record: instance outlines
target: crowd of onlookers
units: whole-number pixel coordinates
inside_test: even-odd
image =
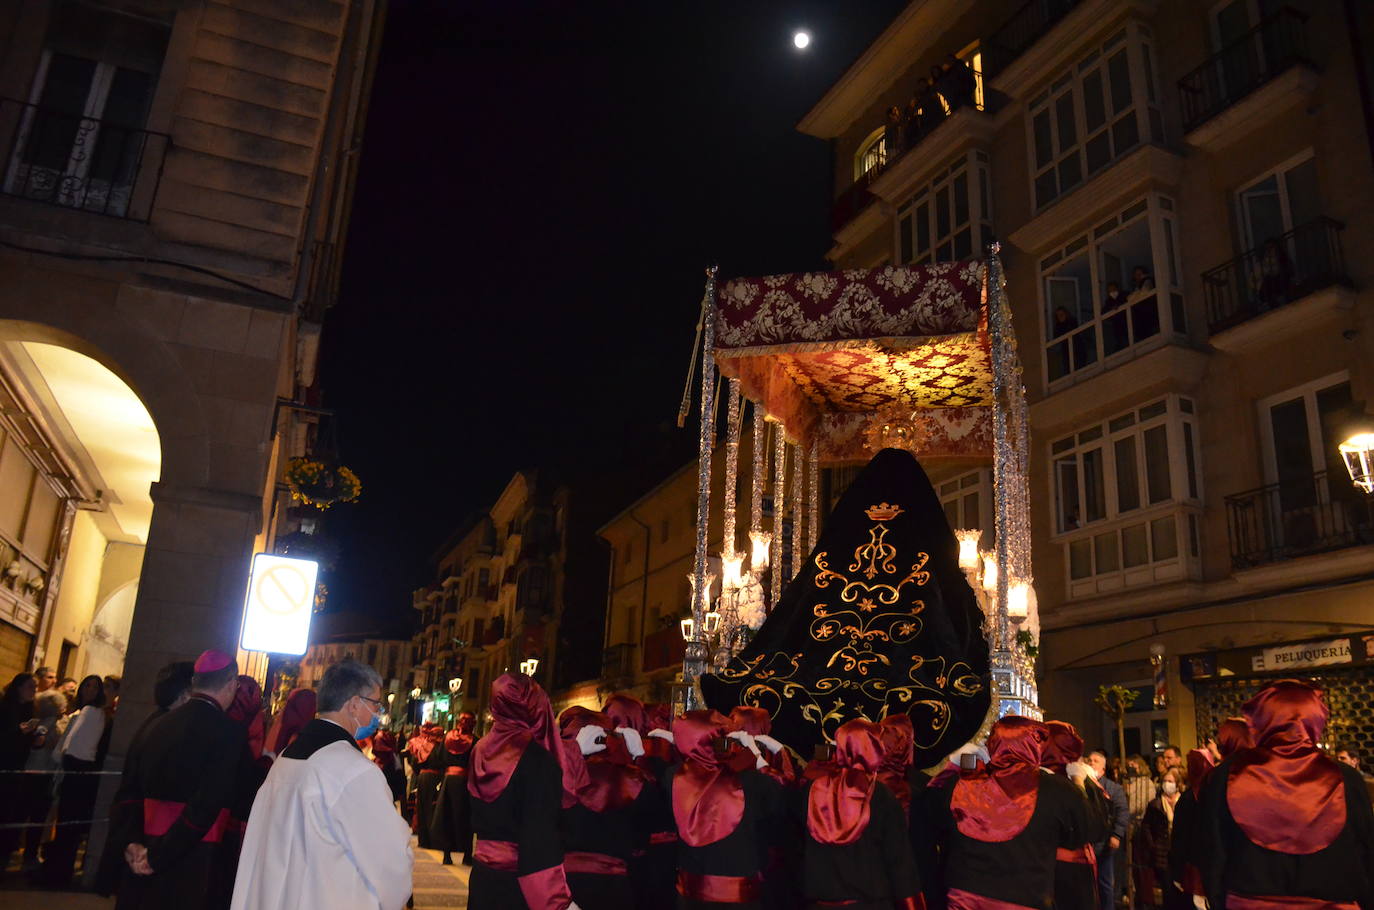
[[[915,146],[921,139],[955,111],[975,105],[978,76],[968,63],[951,54],[941,65],[931,66],[929,77],[922,77],[904,109],[895,104],[888,109],[884,131],[884,144],[887,162],[894,160],[907,149]]]
[[[120,677],[90,675],[81,680],[59,678],[50,667],[39,667],[33,674],[17,673],[0,697],[0,871],[7,870],[14,852],[22,848],[22,869],[39,882],[60,886],[70,881],[82,839],[88,834],[100,779],[97,773],[103,766],[120,691]]]

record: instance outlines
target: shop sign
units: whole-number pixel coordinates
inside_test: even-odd
[[[1353,663],[1349,638],[1285,645],[1264,649],[1262,653],[1252,657],[1252,669],[1256,671],[1279,671],[1291,669]]]
[[[300,655],[306,652],[315,597],[318,565],[315,561],[291,558],[268,553],[254,555],[249,581],[240,643],[244,650],[281,654]]]

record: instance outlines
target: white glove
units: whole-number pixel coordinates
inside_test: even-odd
[[[628,751],[632,758],[638,758],[645,754],[645,750],[643,744],[642,739],[638,731],[627,727],[617,727],[614,732],[620,735],[625,743]]]
[[[576,735],[576,739],[582,755],[587,756],[603,750],[607,748],[604,742],[597,742],[597,738],[604,738],[605,732],[603,728],[598,725],[587,725],[580,729]]]
[[[1092,773],[1091,766],[1081,762],[1073,762],[1067,764],[1065,770],[1067,776],[1072,780],[1076,780],[1091,777]]]
[[[754,741],[759,744],[767,748],[775,754],[779,753],[783,750],[783,746],[779,741],[766,734],[754,735]]]
[[[669,730],[660,728],[650,731],[647,735],[650,737],[664,739],[670,743],[675,744],[674,734]]]
[[[757,757],[761,758],[761,753],[754,737],[750,734],[744,731],[734,731],[727,734],[727,738],[736,740],[753,753]]]

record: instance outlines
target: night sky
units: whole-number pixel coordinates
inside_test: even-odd
[[[599,493],[591,505],[609,517],[694,455],[696,427],[674,428],[707,264],[718,263],[723,277],[825,268],[831,171],[829,143],[796,132],[795,124],[905,4],[904,0],[518,3],[504,0],[391,0],[367,128],[339,303],[326,318],[321,373],[325,403],[336,410],[340,456],[363,479],[362,499],[329,511],[324,529],[342,548],[328,608],[409,616],[410,591],[432,580],[434,551],[467,518],[489,506],[515,470],[531,466],[558,473]],[[790,39],[799,26],[812,32],[812,46],[798,53]]]

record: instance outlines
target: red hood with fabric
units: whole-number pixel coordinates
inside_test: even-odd
[[[566,808],[577,803],[577,791],[586,783],[583,764],[569,761],[564,743],[557,734],[548,696],[535,680],[524,674],[506,672],[492,682],[489,708],[493,721],[491,731],[479,740],[473,749],[468,782],[469,793],[484,802],[495,801],[504,790],[529,744],[537,743],[551,754],[562,769],[563,791],[562,805]]]
[[[468,753],[472,748],[476,740],[472,733],[475,727],[475,716],[469,712],[464,712],[459,715],[454,728],[447,733],[444,738],[444,747],[449,754],[459,756]]]
[[[765,709],[751,706],[735,706],[728,717],[728,732],[742,731],[752,736],[771,735],[771,717]],[[799,774],[790,752],[785,748],[776,753],[760,745],[760,752],[766,763],[766,767],[758,769],[788,786],[798,782]],[[757,763],[752,751],[731,740],[728,760],[733,770],[738,771],[754,769]]]
[[[407,743],[407,750],[416,761],[422,764],[428,760],[434,749],[444,742],[445,732],[439,724],[426,721],[410,739]]]
[[[1250,729],[1246,719],[1233,717],[1226,720],[1219,726],[1216,737],[1217,747],[1223,760],[1242,748],[1247,748],[1252,745]]]
[[[1062,721],[1052,720],[1044,723],[1048,738],[1042,750],[1041,766],[1053,773],[1064,776],[1068,764],[1079,762],[1082,756],[1084,743],[1082,738],[1071,724]]]
[[[634,730],[643,736],[649,732],[648,717],[644,704],[634,697],[621,693],[610,696],[603,706],[602,713],[610,718],[615,727],[626,727]]]
[[[1034,813],[1041,776],[1042,752],[1049,735],[1045,725],[1029,718],[1009,715],[994,724],[988,740],[989,762],[971,770],[962,770],[951,795],[951,811],[960,832],[967,837],[984,842],[1006,842],[1023,831]]]
[[[282,709],[274,719],[266,740],[265,749],[277,755],[286,749],[310,720],[314,718],[317,706],[317,695],[312,689],[298,688],[290,692]]]
[[[645,705],[645,719],[644,746],[647,758],[656,759],[669,764],[678,761],[681,757],[674,743],[660,737],[649,737],[648,733],[659,729],[671,731],[673,722],[670,705],[663,703],[650,703]]]
[[[728,719],[714,710],[699,710],[688,712],[674,721],[672,733],[683,761],[675,773],[672,783],[671,802],[680,837],[689,846],[702,847],[725,838],[737,828],[744,815],[745,795],[737,774],[716,752],[715,741],[728,732]]]
[[[238,685],[234,700],[225,712],[228,717],[244,726],[247,731],[247,743],[254,760],[261,758],[264,748],[266,737],[265,722],[263,714],[262,689],[260,685],[253,677],[241,674],[238,678]]]
[[[1338,764],[1317,746],[1329,718],[1329,709],[1320,689],[1294,680],[1282,680],[1263,689],[1243,707],[1255,743],[1234,753],[1227,785],[1227,803],[1235,822],[1252,842],[1267,849],[1295,855],[1312,854],[1328,847],[1345,827],[1347,815],[1344,780]]]
[[[813,781],[808,792],[807,825],[810,836],[819,843],[843,845],[855,842],[867,828],[871,814],[871,801],[884,753],[880,725],[861,719],[854,719],[840,726],[836,731],[834,758],[824,773]]]
[[[613,733],[615,722],[610,716],[578,706],[572,706],[564,711],[559,720],[561,736],[565,744],[565,754],[572,756],[569,760],[581,763],[583,770],[575,774],[579,779],[584,773],[587,779],[576,794],[578,803],[593,812],[620,809],[630,805],[639,795],[646,779],[634,764],[621,737]],[[606,749],[586,756],[582,755],[576,739],[579,732],[588,725],[600,726],[605,732]]]
[[[1186,755],[1186,767],[1189,792],[1194,795],[1194,799],[1200,798],[1203,785],[1215,766],[1211,753],[1205,749],[1193,749]]]
[[[905,810],[910,813],[911,791],[907,773],[913,761],[914,741],[914,729],[908,714],[891,714],[880,722],[880,736],[883,747],[883,756],[878,773],[878,779],[891,790]]]

